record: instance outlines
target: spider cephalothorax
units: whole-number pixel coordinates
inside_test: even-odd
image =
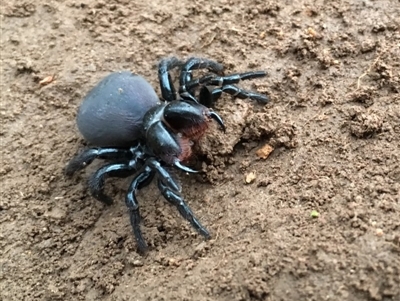
[[[99,82],[84,99],[77,114],[78,127],[83,136],[92,147],[85,150],[70,161],[66,169],[66,174],[70,175],[84,168],[96,158],[109,160],[109,163],[98,169],[89,179],[89,188],[94,197],[107,204],[112,204],[112,199],[103,193],[105,178],[110,177],[127,177],[135,174],[124,199],[129,210],[131,223],[140,253],[146,251],[147,247],[140,228],[140,218],[138,202],[135,194],[137,190],[146,186],[156,177],[159,190],[167,201],[176,206],[181,214],[199,233],[208,239],[209,233],[194,216],[180,193],[180,187],[165,168],[165,166],[174,166],[186,172],[197,172],[183,164],[192,156],[193,144],[205,134],[212,120],[216,121],[223,131],[225,127],[221,117],[210,108],[223,92],[242,98],[249,98],[265,104],[269,100],[266,96],[242,89],[234,85],[242,80],[251,79],[266,76],[264,71],[250,72],[222,76],[223,66],[211,60],[199,58],[190,58],[185,63],[175,58],[166,58],[159,63],[158,73],[163,101],[159,100],[151,85],[141,77],[126,71],[112,73]],[[169,71],[175,68],[180,68],[179,89],[177,94]],[[196,69],[208,69],[211,73],[194,80],[191,71]],[[198,87],[200,92],[195,94]]]

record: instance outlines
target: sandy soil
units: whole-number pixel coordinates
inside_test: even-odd
[[[0,300],[271,300],[400,300],[400,6],[397,0],[334,1],[222,0],[169,1],[89,0],[7,0],[3,0],[1,13],[1,115],[0,286]],[[86,178],[97,166],[92,166],[72,179],[65,177],[62,170],[71,157],[85,145],[74,123],[78,104],[94,84],[111,71],[129,69],[146,77],[159,93],[156,65],[160,58],[171,55],[182,57],[197,55],[214,59],[224,64],[228,73],[252,70],[267,70],[271,76],[242,85],[270,95],[272,101],[264,107],[251,102],[223,97],[216,108],[229,126],[226,135],[213,128],[202,142],[199,152],[205,174],[198,176],[180,175],[184,195],[197,215],[213,236],[212,241],[203,241],[162,198],[154,185],[140,192],[143,232],[152,249],[145,258],[137,254],[123,197],[130,179],[107,181],[107,192],[117,200],[113,206],[106,206],[94,200],[86,190]],[[260,159],[256,153],[266,143],[276,148],[267,159]],[[312,218],[313,210],[320,214]]]

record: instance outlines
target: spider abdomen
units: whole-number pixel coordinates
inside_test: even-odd
[[[126,147],[134,144],[141,136],[142,132],[143,118],[146,112],[159,104],[159,99],[152,86],[142,77],[127,71],[121,71],[119,72],[114,72],[102,79],[85,97],[79,109],[77,116],[77,124],[80,131],[83,136],[91,145],[103,147],[103,146]]]

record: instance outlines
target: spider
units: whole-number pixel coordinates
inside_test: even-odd
[[[68,164],[65,170],[66,175],[70,176],[86,167],[96,159],[104,159],[110,162],[101,167],[90,176],[88,186],[93,197],[106,204],[112,204],[112,199],[104,193],[104,185],[107,177],[126,177],[134,175],[126,193],[125,202],[129,210],[130,221],[136,241],[139,253],[145,253],[148,248],[140,227],[139,204],[135,192],[147,186],[156,178],[158,188],[165,199],[177,208],[180,214],[206,239],[210,238],[209,232],[194,215],[182,196],[180,187],[165,167],[173,166],[187,173],[198,172],[183,164],[192,156],[193,145],[205,134],[212,119],[225,131],[225,126],[221,117],[210,108],[223,92],[242,99],[247,98],[266,104],[269,100],[266,96],[239,88],[235,85],[241,81],[267,76],[265,71],[246,72],[223,76],[223,66],[212,60],[193,57],[184,62],[172,56],[161,60],[158,65],[158,75],[162,96],[161,101],[151,86],[143,77],[127,71],[113,72],[103,79],[84,97],[77,114],[77,124],[80,132],[91,147],[76,155]],[[170,72],[179,67],[179,88],[177,94]],[[193,79],[192,70],[208,69],[209,73],[197,79]]]

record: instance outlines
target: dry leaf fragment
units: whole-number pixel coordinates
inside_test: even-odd
[[[43,79],[38,83],[41,85],[45,85],[49,84],[55,80],[55,75],[51,75],[49,76],[48,76]]]
[[[306,30],[306,33],[313,39],[320,39],[321,37],[321,35],[314,29],[310,27]]]
[[[266,143],[263,147],[256,151],[256,155],[261,158],[263,159],[267,159],[270,154],[271,154],[274,149],[271,145],[267,144]]]

